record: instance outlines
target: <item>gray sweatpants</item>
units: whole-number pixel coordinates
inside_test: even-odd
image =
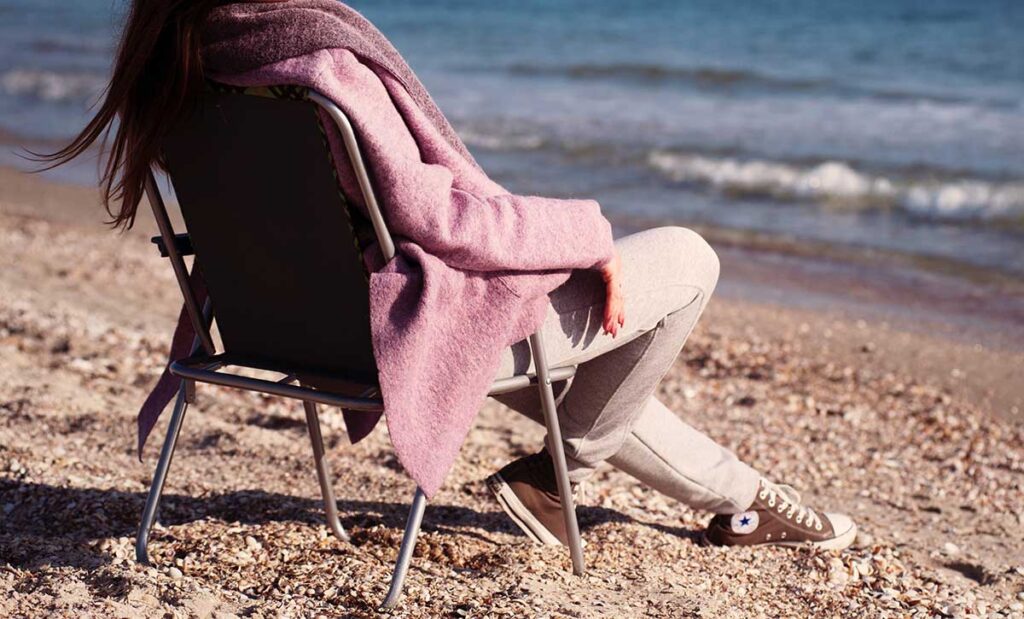
[[[701,314],[717,283],[720,262],[712,249],[697,233],[681,227],[663,227],[634,234],[615,241],[622,263],[625,324],[615,339],[603,332],[605,287],[598,271],[579,271],[550,295],[551,305],[543,330],[550,365],[578,365],[577,375],[560,395],[559,416],[571,480],[582,481],[602,462],[606,461],[654,489],[691,506],[717,513],[733,513],[745,510],[753,502],[760,474],[674,414],[653,395],[655,388],[672,365]],[[497,400],[539,422],[544,422],[537,393],[531,389],[498,396]],[[531,362],[527,342],[520,342],[504,356],[498,377],[528,370]]]

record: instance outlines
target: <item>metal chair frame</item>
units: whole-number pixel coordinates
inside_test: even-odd
[[[321,432],[317,404],[335,406],[354,411],[383,411],[383,402],[374,386],[368,385],[359,398],[296,384],[298,372],[289,368],[268,366],[217,352],[210,330],[213,314],[209,301],[201,308],[190,284],[184,257],[193,253],[188,235],[175,233],[154,176],[151,172],[145,190],[161,236],[153,240],[158,244],[162,255],[169,258],[184,299],[185,307],[196,333],[190,357],[170,363],[170,372],[183,379],[172,413],[140,523],[136,541],[136,558],[140,563],[150,564],[147,545],[188,405],[195,402],[195,384],[199,382],[270,394],[302,401],[328,525],[337,537],[347,541],[349,537],[339,519]],[[488,395],[506,393],[535,385],[539,390],[548,436],[548,448],[554,460],[558,490],[562,503],[574,574],[582,575],[585,569],[581,541],[557,415],[552,383],[572,378],[577,368],[571,366],[550,368],[547,362],[542,336],[539,330],[528,338],[536,374],[521,374],[497,380],[492,385]],[[384,219],[351,123],[342,110],[324,96],[311,91],[308,99],[325,111],[337,126],[354,171],[385,261],[395,256],[395,246]],[[418,487],[414,495],[388,593],[381,607],[393,608],[400,599],[426,505],[426,496]],[[285,378],[275,381],[244,376],[220,371],[231,366],[284,373]]]

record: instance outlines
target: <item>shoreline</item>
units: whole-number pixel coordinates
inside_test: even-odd
[[[697,231],[716,247],[759,252],[817,261],[823,259],[869,268],[878,265],[890,270],[895,268],[910,269],[964,280],[997,288],[998,292],[1024,298],[1024,279],[1011,273],[939,256],[930,256],[882,248],[851,245],[839,245],[813,239],[766,233],[755,230],[726,227],[710,224],[689,222],[680,218],[625,215],[609,212],[608,217],[617,231],[628,233],[651,227],[666,225],[684,225]],[[94,187],[81,181],[92,172],[85,172],[84,167],[96,163],[87,155],[86,160],[36,174],[0,158],[0,178],[7,184],[21,176],[36,178],[44,183],[65,187],[70,191],[76,190],[93,191]],[[7,157],[17,157],[15,151],[5,151]],[[0,147],[4,144],[0,133]],[[55,141],[51,146],[64,143]],[[92,158],[96,152],[91,148]]]
[[[733,334],[751,329],[776,336],[796,336],[811,349],[840,364],[870,360],[882,368],[912,374],[984,405],[994,416],[1015,422],[1024,419],[1024,384],[1014,378],[1024,371],[1024,283],[1006,277],[963,277],[961,272],[922,269],[918,260],[875,252],[792,242],[699,225],[694,227],[714,246],[722,262],[722,277],[704,320]],[[103,236],[147,239],[157,233],[150,217],[143,213],[136,228],[123,235],[112,232],[103,224],[97,189],[62,182],[0,166],[0,214],[46,221]],[[628,224],[613,218],[618,234],[656,225],[681,225],[663,220],[631,220]]]

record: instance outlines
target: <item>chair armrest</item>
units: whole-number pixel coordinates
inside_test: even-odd
[[[538,378],[536,374],[520,374],[509,377],[495,380],[492,384],[487,396],[499,395],[519,390],[537,384]],[[549,378],[552,383],[558,382],[572,378],[576,372],[576,366],[564,366],[549,369]]]
[[[175,234],[174,243],[179,255],[184,256],[194,255],[194,252],[190,237],[187,233]],[[151,238],[151,242],[158,247],[161,257],[168,257],[167,247],[162,236],[156,236]]]

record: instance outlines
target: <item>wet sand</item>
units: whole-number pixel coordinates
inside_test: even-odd
[[[401,616],[868,616],[1021,614],[1024,557],[1024,425],[1021,418],[1024,364],[1019,296],[1014,288],[875,260],[807,259],[806,251],[745,245],[721,231],[705,231],[723,258],[723,281],[702,323],[659,391],[673,409],[760,469],[801,489],[812,505],[853,514],[865,531],[853,549],[840,553],[776,549],[725,550],[701,546],[698,533],[709,517],[647,491],[616,471],[604,468],[588,486],[580,512],[591,570],[583,581],[568,574],[566,552],[531,546],[492,505],[480,480],[510,458],[538,448],[542,431],[493,403],[485,407],[445,488],[429,509]],[[134,458],[134,412],[161,365],[179,300],[169,268],[147,241],[153,227],[144,214],[139,229],[118,237],[103,228],[95,191],[0,169],[0,616],[376,616],[373,606],[383,595],[411,489],[380,430],[359,446],[348,447],[338,414],[323,414],[343,520],[354,536],[351,544],[331,539],[322,523],[301,414],[296,404],[205,387],[187,422],[167,490],[163,521],[151,544],[155,568],[132,562],[132,538],[158,449],[154,440],[142,465]]]

